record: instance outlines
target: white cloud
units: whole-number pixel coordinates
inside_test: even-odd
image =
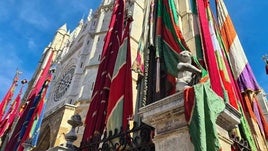
[[[41,42],[48,43],[53,37],[47,37],[48,33],[52,35],[58,27],[66,22],[69,25],[79,21],[82,16],[86,17],[91,6],[97,5],[101,2],[98,0],[67,0],[69,1],[61,0],[48,0],[44,1],[40,0],[29,0],[25,1],[21,0],[18,1],[14,0],[0,0],[0,18],[1,28],[3,25],[0,36],[0,53],[1,51],[0,60],[0,99],[5,94],[11,83],[17,68],[23,72],[21,79],[27,78],[29,81],[33,73],[37,64],[37,61],[40,57],[43,50],[40,45],[46,45]],[[40,55],[36,55],[36,53],[40,53]]]
[[[39,7],[36,2],[32,1],[24,1],[20,7],[19,18],[24,21],[32,25],[36,28],[41,29],[46,29],[48,28],[50,24],[49,20],[38,8]]]
[[[30,38],[28,41],[28,48],[31,50],[35,50],[37,47],[37,45],[34,40]]]

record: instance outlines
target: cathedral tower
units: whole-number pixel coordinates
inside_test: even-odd
[[[109,24],[113,7],[113,0],[103,0],[99,8],[92,13],[92,9],[90,12],[86,20],[81,20],[76,28],[71,33],[67,31],[66,23],[58,30],[54,39],[51,44],[51,48],[54,50],[58,50],[54,64],[56,71],[53,76],[49,89],[45,117],[43,121],[39,143],[35,150],[43,150],[64,144],[66,142],[64,136],[71,128],[67,122],[73,114],[78,113],[82,118],[83,123],[91,101],[91,97],[100,60],[105,37]],[[176,3],[176,7],[180,10],[179,14],[180,24],[187,43],[192,50],[197,50],[196,44],[198,40],[198,28],[197,28],[195,15],[191,9],[189,1],[179,0]],[[143,26],[143,20],[145,8],[144,7],[147,2],[142,0],[126,0],[128,13],[132,14],[134,20],[131,25],[131,33],[130,31],[131,40],[132,62],[134,61],[136,55]],[[135,101],[137,94],[136,85],[138,77],[136,73],[132,72],[133,84],[133,107],[137,106]],[[79,128],[77,141],[74,144],[79,147],[84,130],[83,126]]]
[[[59,52],[61,52],[69,38],[69,34],[67,32],[66,24],[64,24],[57,30],[52,41],[49,44],[44,50],[40,60],[38,64],[31,80],[29,81],[27,90],[26,91],[24,95],[24,100],[26,100],[29,93],[32,89],[34,85],[37,81],[48,60],[49,57],[52,52],[53,51],[54,51],[54,55],[53,60],[58,56]]]
[[[46,111],[41,130],[40,142],[36,149],[39,150],[51,148],[65,143],[64,134],[66,134],[70,128],[66,121],[75,113],[77,113],[81,115],[83,121],[84,121],[90,102],[91,95],[92,93],[100,59],[105,36],[108,29],[113,6],[113,0],[104,0],[96,11],[90,10],[89,14],[86,20],[81,20],[75,30],[69,34],[69,38],[66,42],[64,38],[55,38],[53,42],[64,41],[66,45],[55,45],[55,48],[60,50],[54,63],[56,70],[53,76],[53,80],[51,82],[47,102]],[[133,22],[132,26],[135,27],[131,32],[131,41],[133,52],[133,56],[135,56],[141,31],[141,26],[142,22]],[[133,13],[133,18],[138,20],[143,17],[143,1],[128,1],[129,11]],[[76,145],[79,146],[84,129],[82,126],[79,130],[78,140],[76,141]],[[67,31],[65,24],[57,32],[62,35],[61,31]],[[49,144],[44,140],[50,140]],[[133,82],[135,83],[135,77]]]

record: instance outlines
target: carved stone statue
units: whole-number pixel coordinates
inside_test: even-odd
[[[201,70],[197,68],[193,65],[192,64],[192,57],[191,52],[187,51],[182,51],[179,55],[179,63],[177,65],[178,73],[176,87],[176,91],[182,91],[187,87],[191,86],[193,83],[193,77],[196,77],[196,75],[201,75]]]

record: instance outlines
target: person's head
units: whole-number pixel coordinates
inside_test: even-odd
[[[190,51],[185,50],[181,52],[180,51],[179,58],[180,62],[187,63],[191,63],[191,57],[192,55]]]

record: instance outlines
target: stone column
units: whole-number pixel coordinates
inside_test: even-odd
[[[184,106],[183,93],[177,93],[163,99],[148,105],[144,107],[139,110],[139,114],[141,117],[143,122],[155,128],[155,136],[153,140],[155,147],[155,151],[170,151],[174,150],[189,151],[194,151],[194,147],[190,139],[189,130],[185,119],[184,112]],[[228,104],[227,104],[225,109],[217,119],[217,128],[219,135],[220,143],[224,151],[231,151],[231,144],[234,142],[229,138],[228,131],[229,131],[236,127],[239,122],[240,115],[238,111],[237,111]]]
[[[155,128],[155,136],[153,140],[155,147],[155,151],[167,151],[178,150],[178,148],[183,151],[194,151],[193,143],[191,143],[187,125],[184,115],[183,98],[183,93],[177,93],[158,101],[148,105],[140,109],[139,112],[143,122]]]
[[[240,122],[240,120],[241,114],[234,108],[229,104],[227,103],[225,108],[223,112],[218,116],[216,123],[217,123],[217,127],[219,138],[220,144],[223,149],[223,150],[227,151],[231,151],[231,146],[234,142],[232,140],[229,136],[229,132],[235,128],[237,127]]]

